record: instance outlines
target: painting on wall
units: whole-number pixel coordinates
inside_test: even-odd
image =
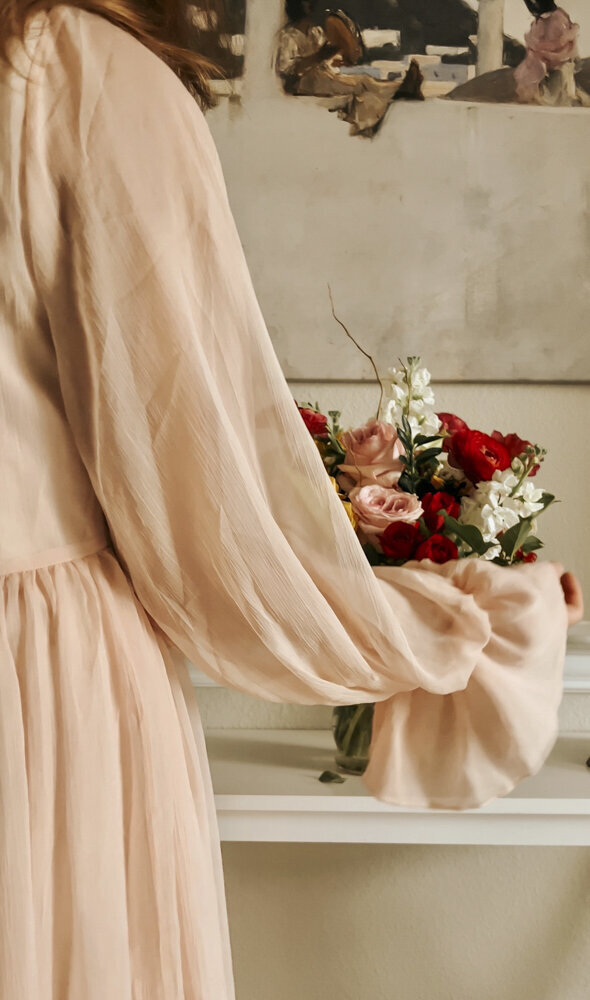
[[[346,9],[326,7],[314,0],[285,0],[285,23],[278,35],[274,65],[287,95],[334,99],[327,106],[350,125],[351,134],[374,137],[392,104],[397,101],[418,101],[451,96],[454,100],[517,101],[587,105],[590,101],[582,78],[576,79],[578,26],[551,0],[347,0]],[[532,23],[528,32],[521,30],[523,18]],[[516,35],[510,34],[510,22],[515,23]]]
[[[234,23],[219,37],[241,61],[236,67],[239,100],[229,112],[223,101],[210,117],[240,235],[264,318],[285,375],[292,380],[364,381],[373,377],[370,363],[350,342],[332,315],[329,286],[337,315],[383,370],[394,358],[421,353],[441,381],[590,381],[590,342],[587,335],[590,271],[589,183],[590,131],[581,81],[588,62],[577,54],[590,53],[590,23],[585,0],[567,0],[567,13],[543,0],[347,0],[345,9],[306,8],[307,26],[297,18],[296,0],[247,0],[247,8],[236,2]],[[325,109],[340,103],[342,115],[375,115],[367,130],[379,132],[374,142],[350,139],[348,126]],[[516,70],[526,67],[531,93],[527,103],[515,104]],[[363,85],[352,111],[344,106],[352,94],[329,90],[334,81]],[[404,92],[407,99],[387,97],[384,116],[378,85]],[[332,46],[349,53],[348,65],[339,67]],[[313,54],[323,48],[334,72]],[[569,101],[573,108],[531,106]],[[298,33],[309,37],[307,51]]]
[[[220,69],[224,79],[230,81],[242,77],[244,71],[245,43],[246,0],[217,0],[204,7],[191,3],[187,4],[186,12],[189,29],[189,45],[213,61]]]

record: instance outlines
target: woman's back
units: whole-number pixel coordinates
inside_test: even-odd
[[[26,157],[29,140],[26,115],[28,89],[35,86],[12,68],[0,62],[0,418],[2,425],[2,447],[0,451],[0,563],[77,542],[85,542],[104,533],[104,519],[76,446],[64,412],[51,333],[38,296],[28,228],[28,201],[43,196],[30,187]],[[53,206],[40,204],[36,207],[42,218],[45,208],[49,227]],[[23,73],[30,69],[27,60],[15,54]]]

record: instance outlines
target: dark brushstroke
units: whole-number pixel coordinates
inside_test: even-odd
[[[428,45],[434,45],[465,48],[469,51],[463,56],[442,56],[442,62],[475,64],[477,60],[477,47],[471,39],[478,34],[478,13],[464,0],[346,0],[343,8],[358,24],[361,30],[370,29],[395,30],[400,32],[400,46],[395,46],[391,43],[368,49],[367,61],[382,59],[398,60],[406,55],[424,54]],[[504,62],[509,66],[516,66],[526,54],[523,45],[506,35],[504,41]],[[319,12],[323,5],[320,1],[313,9]]]
[[[234,54],[229,46],[231,35],[245,35],[246,0],[210,0],[209,8],[217,16],[217,26],[207,30],[190,23],[191,8],[199,8],[198,0],[193,4],[187,5],[189,21],[185,43],[188,47],[203,54],[218,66],[226,78],[233,79],[242,76],[244,67],[244,56]]]
[[[537,18],[544,14],[549,13],[557,9],[557,6],[553,0],[524,0],[526,6],[530,12],[532,14]]]
[[[448,100],[459,101],[469,101],[489,103],[517,103],[516,87],[513,70],[509,68],[503,68],[475,78],[456,88],[444,98]],[[577,87],[590,94],[590,58],[586,58],[579,61],[575,77]]]

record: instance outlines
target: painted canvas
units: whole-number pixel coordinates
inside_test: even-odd
[[[225,80],[232,80],[242,77],[244,69],[244,56],[246,5],[246,0],[216,0],[204,6],[192,3],[187,4],[187,19],[192,37],[188,40],[193,47],[214,61],[221,71]],[[222,94],[224,87],[217,87]]]
[[[551,103],[570,104],[585,100],[586,91],[571,82],[576,55],[578,26],[551,0],[399,0],[346,0],[346,8],[326,7],[314,0],[285,0],[285,21],[279,34],[275,56],[276,71],[287,95],[334,98],[328,107],[351,125],[351,135],[375,136],[391,105],[397,101],[420,101],[452,95],[454,99],[498,101],[537,100],[540,80],[551,70],[559,75],[551,83]],[[515,70],[526,78],[519,88]],[[527,31],[526,26],[534,17],[534,25]],[[562,67],[567,62],[567,83]]]
[[[381,63],[419,63],[424,98],[390,101],[374,139],[350,138],[348,125],[325,108],[348,97],[286,92],[277,59],[287,21],[284,0],[247,0],[246,18],[235,29],[244,58],[238,101],[219,103],[209,118],[224,167],[229,195],[261,308],[285,375],[294,380],[362,380],[374,377],[370,364],[350,342],[332,316],[328,290],[330,286],[338,316],[383,369],[393,358],[421,353],[439,380],[590,382],[590,342],[587,331],[590,302],[590,184],[586,173],[590,155],[590,112],[579,95],[590,44],[590,20],[583,0],[568,2],[567,21],[533,13],[523,0],[483,0],[479,3],[415,0],[400,21],[400,0],[369,0],[346,8],[347,16],[359,23],[366,60],[357,65],[375,83],[400,87],[399,78],[386,80]],[[532,99],[520,104],[515,97],[515,72],[529,54],[544,63],[542,80],[531,74]],[[542,32],[527,43],[531,28],[539,20],[558,30],[558,65],[551,65]],[[282,42],[283,72],[288,73],[291,43]],[[453,15],[437,22],[434,15],[443,3]],[[437,81],[433,67],[458,78]]]

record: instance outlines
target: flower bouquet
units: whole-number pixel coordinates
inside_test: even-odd
[[[537,518],[556,498],[533,482],[545,456],[545,450],[513,433],[486,433],[469,427],[458,415],[436,411],[429,373],[417,357],[409,357],[406,364],[391,368],[380,381],[381,392],[377,414],[362,427],[342,430],[339,410],[321,414],[318,404],[298,403],[298,408],[321,454],[326,469],[344,505],[370,564],[400,566],[411,560],[430,560],[437,563],[466,558],[482,558],[504,566],[535,561],[543,544],[536,533]],[[333,730],[339,753],[336,759],[340,769],[362,774],[367,764],[374,704],[334,707]]]

